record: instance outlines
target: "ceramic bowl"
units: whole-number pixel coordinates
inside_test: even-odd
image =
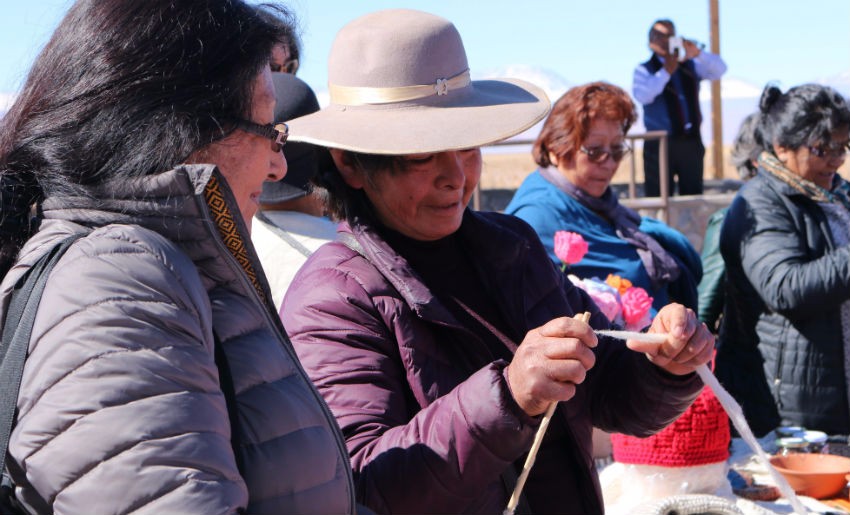
[[[783,456],[771,456],[770,461],[774,468],[782,474],[796,493],[819,499],[829,498],[838,495],[847,484],[847,477],[850,472],[850,458],[826,454],[815,454],[793,453]]]

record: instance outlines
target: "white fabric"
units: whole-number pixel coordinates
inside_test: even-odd
[[[710,494],[727,498],[735,498],[726,476],[728,466],[726,461],[691,467],[672,467],[626,464],[615,462],[601,471],[600,478],[606,511],[610,515],[624,515],[634,513],[636,507],[645,502],[666,499],[672,496],[697,493]]]
[[[303,253],[282,238],[263,222],[255,218],[252,224],[252,240],[270,286],[275,307],[279,310],[284,296],[294,276],[307,259]],[[312,253],[323,244],[336,238],[336,223],[324,217],[318,217],[294,211],[264,211],[264,215],[278,227],[283,230]]]
[[[664,89],[671,76],[662,66],[655,74],[650,73],[643,64],[636,66],[633,77],[633,87],[632,94],[637,101],[644,105],[652,102]],[[696,72],[700,80],[718,80],[726,72],[727,66],[720,56],[704,51],[692,59],[694,63]],[[663,64],[664,59],[659,57]]]

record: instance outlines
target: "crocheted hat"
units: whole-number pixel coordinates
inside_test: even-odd
[[[677,420],[660,432],[647,438],[639,438],[618,434],[611,434],[614,460],[622,463],[682,467],[695,466],[725,461],[729,456],[730,432],[729,423],[726,413],[710,388],[704,388],[692,405]]]

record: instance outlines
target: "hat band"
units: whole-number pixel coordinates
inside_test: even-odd
[[[367,87],[352,87],[329,84],[329,94],[331,103],[354,106],[359,105],[382,104],[407,101],[429,97],[447,95],[449,90],[456,90],[468,86],[471,82],[469,68],[460,73],[447,79],[437,79],[434,84],[383,88]]]

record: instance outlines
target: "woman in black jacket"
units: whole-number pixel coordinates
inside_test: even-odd
[[[847,382],[850,337],[850,186],[836,171],[846,158],[850,136],[850,107],[840,95],[829,87],[811,84],[794,87],[784,94],[775,86],[767,86],[760,101],[765,149],[759,157],[759,173],[738,192],[721,231],[721,251],[727,267],[724,317],[721,325],[716,370],[718,378],[741,403],[753,431],[761,436],[781,424],[800,425],[834,434],[850,434]]]

